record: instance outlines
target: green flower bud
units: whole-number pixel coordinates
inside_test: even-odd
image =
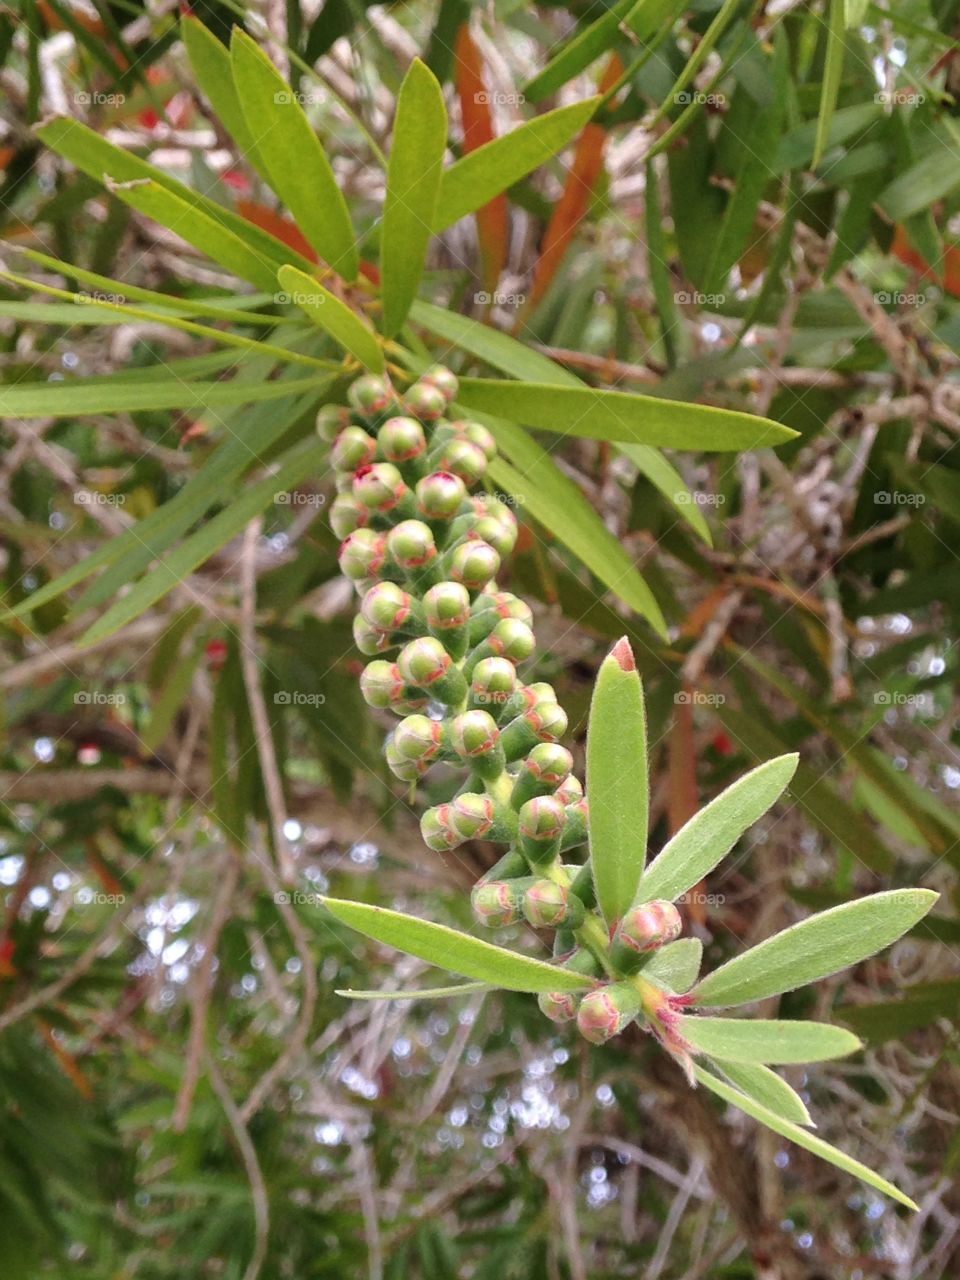
[[[513,663],[503,657],[490,657],[481,660],[474,667],[471,675],[470,702],[475,707],[493,707],[498,713],[516,688],[517,676]]]
[[[450,727],[450,738],[453,749],[461,758],[466,759],[488,754],[498,745],[499,733],[495,721],[488,713],[481,710],[473,710],[464,713],[454,718]]]
[[[582,782],[572,774],[563,781],[557,791],[558,798],[561,798],[565,805],[574,805],[583,799],[584,792]]]
[[[418,713],[404,718],[396,728],[393,735],[393,741],[397,752],[400,757],[425,764],[440,755],[443,735],[442,724]]]
[[[392,510],[401,504],[409,492],[399,470],[391,463],[385,462],[362,466],[355,471],[352,482],[353,495],[370,510],[383,513]]]
[[[478,519],[473,528],[474,536],[490,544],[499,554],[503,558],[510,554],[515,547],[518,535],[518,528],[515,520],[508,522],[494,516],[487,515]]]
[[[679,911],[673,903],[665,900],[653,900],[630,909],[622,919],[617,935],[617,941],[630,950],[641,955],[657,950],[663,945],[676,939],[682,931],[682,921]]]
[[[505,657],[514,662],[521,662],[530,657],[535,649],[535,636],[528,624],[516,618],[505,618],[495,626],[488,637],[487,642],[495,656]]]
[[[363,655],[375,655],[383,652],[394,646],[396,642],[386,633],[374,628],[358,613],[354,617],[352,625],[354,641],[357,648]]]
[[[402,521],[391,530],[386,539],[387,551],[394,563],[404,570],[415,570],[428,564],[438,556],[433,534],[428,525],[418,520],[410,519]]]
[[[540,796],[527,801],[519,811],[518,847],[530,863],[537,866],[545,866],[554,861],[559,853],[561,837],[566,820],[565,809],[551,796]]]
[[[397,463],[412,461],[425,453],[427,446],[426,438],[422,426],[416,419],[408,417],[394,417],[387,420],[378,432],[377,447],[380,454],[387,461]]]
[[[490,431],[484,426],[478,423],[464,420],[453,420],[450,425],[453,431],[459,436],[480,448],[489,462],[497,455],[497,447],[495,439]]]
[[[471,904],[475,915],[480,922],[488,927],[496,928],[512,924],[519,918],[522,893],[518,891],[517,886],[506,881],[489,880],[480,882],[474,886],[471,895]]]
[[[417,482],[415,491],[417,511],[428,520],[445,521],[452,519],[459,509],[466,495],[466,489],[462,480],[448,472],[436,471]]]
[[[463,792],[450,803],[450,821],[457,832],[465,839],[486,839],[496,842],[512,841],[517,835],[517,816],[497,803],[488,794],[476,792]]]
[[[331,404],[326,404],[320,408],[316,416],[315,427],[318,436],[326,442],[332,442],[343,429],[350,425],[350,414],[346,406]]]
[[[424,615],[428,626],[435,631],[446,631],[465,626],[469,619],[470,604],[468,592],[462,584],[450,581],[445,581],[436,584],[427,591],[423,597]]]
[[[413,597],[396,584],[389,582],[381,582],[372,587],[365,595],[360,605],[360,614],[369,626],[383,633],[389,634],[401,628],[410,616],[415,603]]]
[[[480,540],[472,540],[458,546],[453,552],[449,564],[449,576],[464,585],[470,590],[479,590],[494,578],[500,567],[500,556],[492,546]]]
[[[428,766],[429,762],[422,764],[416,761],[412,761],[399,754],[391,737],[386,742],[384,752],[387,764],[391,771],[399,780],[409,783],[416,782],[422,773]]]
[[[463,438],[450,441],[443,448],[437,460],[438,467],[459,477],[467,487],[471,487],[479,482],[485,474],[487,463],[487,456],[481,448],[468,440]]]
[[[548,879],[541,878],[536,880],[524,893],[523,902],[523,912],[527,921],[534,927],[553,928],[566,921],[568,894],[564,887]]]
[[[404,685],[396,664],[387,660],[379,659],[367,664],[360,676],[360,686],[362,695],[369,706],[379,709],[386,709],[404,696]]]
[[[330,456],[333,466],[339,470],[352,472],[371,463],[376,452],[377,442],[359,426],[350,425],[342,430],[332,445]]]
[[[343,539],[358,529],[366,525],[370,517],[370,511],[350,493],[339,493],[331,505],[329,518],[331,527],[336,537]]]
[[[360,528],[351,533],[341,544],[338,554],[340,570],[347,577],[355,582],[374,577],[383,565],[386,553],[386,538],[384,534],[365,528]]]
[[[421,819],[420,826],[422,837],[429,848],[438,852],[449,851],[459,846],[465,839],[453,827],[450,820],[450,805],[444,804],[426,810]]]
[[[347,392],[347,398],[351,406],[359,416],[372,420],[385,413],[395,402],[394,392],[386,380],[376,375],[364,375],[354,380]]]
[[[539,701],[507,725],[503,731],[501,741],[508,761],[515,761],[525,754],[538,742],[555,742],[565,734],[568,723],[566,714],[558,704],[544,699]]]
[[[588,801],[583,798],[574,803],[565,805],[567,816],[567,822],[561,843],[561,851],[566,851],[577,847],[587,841],[589,830],[589,824]],[[558,791],[557,798],[561,797]]]
[[[558,744],[542,742],[536,745],[524,758],[514,783],[511,799],[511,806],[518,810],[528,799],[554,792],[567,777],[573,765],[573,758],[569,751]]]
[[[630,983],[615,983],[587,993],[581,1001],[577,1017],[578,1030],[590,1043],[601,1044],[620,1033],[641,1009],[640,996]]]
[[[538,1005],[542,1013],[553,1022],[560,1023],[572,1021],[577,1015],[578,1003],[575,993],[564,991],[549,993],[541,993],[538,997]]]
[[[418,688],[429,689],[438,700],[449,705],[460,703],[466,692],[466,681],[461,671],[453,665],[451,657],[442,643],[434,637],[427,636],[418,638],[404,646],[397,658],[398,667],[405,682]]]
[[[404,397],[404,404],[411,415],[423,422],[434,422],[441,418],[445,412],[448,403],[446,395],[438,386],[422,379],[410,387]]]
[[[482,592],[473,603],[470,630],[470,643],[476,644],[483,640],[501,620],[513,619],[521,621],[530,627],[533,619],[532,612],[525,602],[508,592]]]
[[[458,380],[451,370],[442,365],[435,365],[422,375],[420,382],[438,389],[443,395],[445,400],[448,404],[455,399],[459,388]]]

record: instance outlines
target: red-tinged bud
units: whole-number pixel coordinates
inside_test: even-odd
[[[653,900],[630,909],[622,919],[616,939],[632,951],[642,954],[651,952],[676,939],[682,931],[682,921],[679,911],[671,902],[664,900]]]
[[[354,641],[358,650],[363,654],[369,656],[379,654],[393,647],[396,643],[389,634],[370,626],[359,613],[354,616],[352,626]]]
[[[475,445],[481,449],[488,461],[493,459],[497,453],[497,445],[492,433],[484,426],[478,423],[464,420],[455,420],[450,423],[451,428],[457,435]]]
[[[567,749],[555,743],[541,743],[532,749],[523,762],[523,767],[535,781],[553,789],[559,787],[568,777],[573,766],[573,757]]]
[[[505,618],[494,627],[489,636],[487,642],[494,655],[508,658],[514,662],[522,662],[531,656],[535,647],[535,638],[530,626],[517,618]]]
[[[556,703],[547,702],[536,706],[527,712],[524,717],[541,742],[555,743],[566,734],[568,727],[568,718],[564,710]]]
[[[440,468],[458,476],[468,488],[478,483],[484,475],[487,467],[487,457],[481,448],[468,440],[462,438],[452,440],[443,448],[437,461]]]
[[[474,886],[471,895],[471,905],[477,919],[488,927],[495,928],[507,926],[517,921],[520,915],[520,905],[521,895],[514,884],[506,881],[483,881]]]
[[[365,528],[360,528],[351,533],[341,544],[338,555],[341,572],[350,579],[356,582],[375,577],[384,563],[386,552],[386,538],[384,534]]]
[[[567,816],[567,822],[561,844],[561,851],[566,851],[574,848],[582,844],[587,840],[589,829],[589,822],[588,803],[585,797],[571,804],[565,804]],[[560,797],[559,790],[556,796]]]
[[[466,488],[462,480],[448,472],[436,471],[420,480],[416,486],[415,492],[417,511],[427,519],[438,521],[450,520],[455,516],[466,496]]]
[[[437,852],[449,851],[459,846],[465,840],[453,827],[450,820],[450,805],[444,804],[426,810],[421,819],[420,825],[422,837],[427,846]]]
[[[487,515],[479,518],[474,525],[470,536],[489,543],[503,559],[512,552],[516,544],[518,531],[515,519],[512,523],[503,520],[499,517]]]
[[[532,612],[527,604],[509,592],[482,592],[473,603],[470,630],[470,644],[477,644],[487,637],[498,621],[512,619],[523,622],[529,627],[532,623]]]
[[[563,805],[553,796],[548,795],[533,798],[525,803],[519,811],[519,828],[521,835],[532,841],[551,841],[558,840],[566,822],[566,813]]]
[[[450,559],[449,574],[452,579],[460,582],[471,591],[479,590],[494,578],[500,567],[500,557],[494,548],[485,542],[477,540],[463,543],[455,549]]]
[[[404,718],[394,731],[393,742],[399,756],[425,765],[438,756],[441,750],[443,731],[441,723],[421,714],[414,714]]]
[[[525,892],[523,899],[523,912],[526,919],[534,928],[553,928],[565,922],[568,914],[568,894],[565,888],[548,879],[537,879]]]
[[[538,996],[538,1004],[542,1013],[553,1022],[562,1023],[572,1021],[577,1015],[578,1004],[576,994],[571,992],[561,991],[562,992],[543,993]]]
[[[384,462],[360,467],[354,474],[352,482],[352,490],[355,497],[372,511],[384,513],[397,507],[409,493],[406,485],[398,469],[391,463]]]
[[[389,634],[399,629],[410,617],[414,604],[413,597],[396,584],[389,582],[381,582],[372,587],[364,596],[360,608],[360,614],[370,627],[384,633]]]
[[[343,429],[334,442],[330,454],[331,462],[338,470],[352,472],[371,463],[375,455],[377,443],[365,430],[358,426],[351,425]]]
[[[408,643],[401,651],[397,658],[398,667],[405,682],[418,688],[427,688],[437,683],[447,674],[451,667],[451,659],[442,643],[434,637],[420,637]]]
[[[622,670],[626,672],[630,672],[636,670],[635,658],[628,639],[625,635],[614,645],[611,651],[611,656],[616,659]]]
[[[408,412],[422,422],[430,423],[439,420],[446,411],[448,401],[443,391],[436,384],[423,380],[411,385],[404,397],[404,403]]]
[[[425,453],[427,446],[426,438],[422,426],[416,419],[408,417],[394,417],[387,420],[378,432],[377,445],[380,455],[387,461],[394,463],[408,462],[420,457]]]
[[[379,658],[367,664],[360,676],[360,687],[362,695],[369,706],[379,709],[386,709],[405,696],[405,687],[396,664]]]
[[[641,1007],[640,995],[629,983],[615,983],[587,993],[581,1001],[577,1017],[578,1030],[590,1043],[601,1044],[620,1033],[637,1014]]]
[[[330,525],[335,535],[342,540],[358,529],[366,525],[370,518],[370,511],[350,493],[339,493],[331,504],[330,513]]]
[[[423,763],[409,760],[399,754],[391,737],[386,742],[384,752],[387,764],[393,774],[401,781],[411,783],[416,782],[428,766],[429,762]]]
[[[456,797],[450,804],[450,822],[456,832],[464,839],[479,839],[488,836],[494,824],[496,812],[496,807],[492,797],[482,793],[465,792]]]
[[[499,731],[494,720],[487,712],[480,710],[472,710],[455,717],[450,726],[450,743],[457,755],[466,760],[487,755],[497,748],[499,737]]]
[[[392,389],[386,380],[376,375],[364,375],[355,379],[348,390],[347,397],[350,404],[357,414],[368,419],[374,419],[384,414],[395,402],[395,396]]]
[[[470,603],[468,591],[462,584],[450,581],[444,581],[430,588],[423,597],[424,615],[428,626],[434,631],[447,631],[465,626],[469,619]]]
[[[471,701],[477,707],[492,707],[498,712],[514,692],[517,684],[517,675],[514,665],[509,659],[501,657],[489,657],[478,662],[472,672],[470,693]]]
[[[319,437],[326,442],[332,442],[343,429],[350,425],[350,414],[347,406],[328,404],[321,407],[317,414],[315,422],[315,428]]]
[[[556,793],[565,805],[574,805],[583,799],[583,786],[580,780],[571,773],[558,788]]]
[[[409,519],[401,522],[391,530],[387,537],[387,551],[394,563],[404,570],[412,570],[424,567],[436,558],[437,552],[433,534],[428,525],[418,520]]]
[[[455,374],[448,368],[442,365],[435,365],[422,375],[420,382],[436,388],[443,394],[445,400],[448,404],[455,399],[459,388],[458,380]]]

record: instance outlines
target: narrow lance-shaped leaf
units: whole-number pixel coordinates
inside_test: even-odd
[[[591,703],[587,740],[586,775],[591,807],[589,838],[592,871],[598,903],[608,924],[613,926],[631,906],[644,863],[648,820],[648,796],[646,722],[642,687],[628,639],[620,639],[600,667]]]
[[[939,895],[932,891],[918,888],[886,891],[820,913],[779,933],[733,959],[707,976],[694,991],[694,1002],[701,1006],[732,1006],[760,1000],[821,979],[857,963],[894,942],[929,911]]]
[[[594,97],[546,113],[487,143],[459,159],[443,172],[432,224],[434,233],[441,232],[520,180],[562,149],[589,119],[599,99]]]
[[[826,46],[823,77],[812,161],[813,168],[817,166],[823,154],[832,117],[836,106],[842,74],[845,46],[845,0],[828,0],[828,20],[825,34]]]
[[[722,1065],[723,1073],[735,1087],[748,1095],[759,1104],[772,1110],[785,1120],[801,1125],[815,1127],[812,1119],[802,1098],[788,1083],[767,1066],[761,1064],[724,1061]]]
[[[444,926],[387,909],[347,900],[323,898],[324,904],[334,917],[372,939],[461,976],[509,990],[531,993],[582,990],[592,985],[591,980],[568,969],[563,969],[534,958],[515,953]]]
[[[703,944],[698,938],[689,937],[678,939],[659,948],[642,968],[643,979],[674,994],[684,994],[693,986],[699,974],[702,960]]]
[[[857,1178],[875,1189],[914,1210],[918,1208],[915,1202],[886,1180],[855,1159],[781,1116],[747,1095],[721,1081],[696,1064],[693,1068],[694,1076],[702,1085],[780,1135]]]
[[[368,990],[338,989],[334,993],[342,997],[356,1000],[371,1001],[432,999],[452,998],[465,994],[469,994],[490,990],[489,984],[482,982],[472,982],[468,981],[452,985],[432,988],[405,989],[392,991],[386,990]]]
[[[517,420],[538,429],[590,438],[638,443],[671,448],[724,452],[778,445],[796,437],[797,433],[770,420],[740,412],[622,392],[511,381],[462,378],[457,399],[466,407]]]
[[[695,1016],[680,1019],[676,1031],[699,1051],[717,1059],[735,1062],[770,1064],[806,1063],[846,1056],[862,1047],[858,1038],[846,1029],[819,1022],[701,1017]]]
[[[792,778],[798,763],[797,754],[788,754],[767,762],[745,775],[696,813],[669,841],[641,878],[637,896],[644,901],[655,899],[675,900],[712,871],[729,852],[742,834],[774,804]]]
[[[375,373],[382,373],[384,366],[384,355],[373,330],[349,307],[312,277],[292,266],[281,268],[278,274],[279,283],[292,302],[301,309],[310,320],[325,331],[341,346],[357,358],[366,368]]]
[[[235,28],[230,50],[236,88],[253,142],[270,177],[270,184],[285,204],[301,232],[323,260],[349,282],[357,277],[358,253],[348,208],[325,152],[296,95],[267,56],[247,34]]]
[[[318,391],[330,383],[329,374],[285,382],[275,380],[252,385],[237,380],[218,382],[161,382],[149,379],[142,382],[112,381],[96,379],[50,384],[23,384],[0,388],[0,414],[21,417],[55,416],[66,417],[165,409],[182,409],[198,414],[207,409],[277,399],[307,391]]]
[[[404,79],[398,99],[388,165],[386,193],[381,229],[381,274],[383,305],[382,331],[392,337],[402,325],[415,298],[434,221],[447,133],[447,120],[442,91],[434,75],[419,59],[415,59]]]

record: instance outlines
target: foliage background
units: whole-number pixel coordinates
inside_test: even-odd
[[[582,731],[593,671],[610,641],[627,629],[640,656],[650,709],[656,843],[757,758],[800,749],[799,785],[690,904],[687,913],[715,962],[814,907],[872,889],[920,882],[943,892],[939,913],[884,957],[780,1004],[785,1013],[834,1014],[868,1039],[864,1055],[793,1081],[812,1097],[823,1136],[880,1168],[922,1204],[913,1217],[684,1090],[638,1034],[596,1051],[547,1025],[523,996],[438,1004],[345,1005],[334,988],[415,983],[419,969],[334,928],[315,905],[320,890],[418,909],[467,926],[466,890],[489,856],[483,845],[441,859],[422,848],[410,799],[390,787],[379,759],[380,730],[356,693],[350,594],[338,577],[322,469],[284,500],[235,509],[280,445],[308,433],[316,395],[190,412],[152,408],[72,416],[69,383],[106,374],[146,388],[225,376],[264,384],[275,362],[141,316],[110,315],[3,279],[0,303],[4,387],[60,393],[50,413],[4,410],[0,505],[5,603],[11,608],[173,502],[231,439],[258,443],[234,472],[155,536],[131,535],[101,575],[4,622],[0,996],[0,1256],[5,1276],[232,1276],[952,1276],[957,1266],[958,759],[955,698],[958,482],[956,4],[671,5],[656,43],[610,25],[586,66],[529,84],[577,22],[596,36],[601,7],[425,5],[199,6],[193,12],[221,38],[241,18],[302,96],[372,257],[395,91],[418,51],[448,86],[452,152],[626,76],[611,115],[498,201],[433,240],[421,297],[472,320],[460,351],[420,314],[414,328],[433,354],[465,372],[514,371],[514,348],[474,349],[499,329],[595,384],[746,409],[796,427],[798,442],[745,455],[670,454],[683,480],[665,479],[643,447],[542,437],[557,471],[576,484],[644,573],[670,628],[662,640],[567,549],[562,518],[524,521],[508,584],[536,605],[541,671]],[[74,117],[245,217],[289,236],[278,201],[239,157],[196,88],[169,7],[30,1],[0,14],[4,268],[46,286],[92,289],[17,251],[31,248],[124,283],[190,299],[247,292],[223,269],[39,144],[34,126],[51,111]],[[124,627],[81,644],[132,581],[152,583]],[[182,573],[148,566],[236,509]],[[275,342],[304,340],[282,300],[265,299]],[[202,322],[246,337],[261,331],[201,316]]]

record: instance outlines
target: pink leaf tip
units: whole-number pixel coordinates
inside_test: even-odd
[[[636,671],[636,666],[634,656],[629,642],[626,635],[616,642],[611,652],[610,656],[616,660],[623,671],[627,672]]]

